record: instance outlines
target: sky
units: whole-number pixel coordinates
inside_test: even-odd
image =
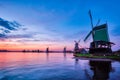
[[[120,22],[120,10],[119,6],[120,2],[119,0],[0,0],[0,49],[16,50],[31,49],[37,49],[44,50],[48,47],[52,50],[63,50],[64,47],[67,47],[68,50],[73,50],[74,46],[74,40],[79,41],[77,40],[81,40],[80,45],[83,47],[89,47],[89,43],[93,40],[91,38],[86,42],[83,41],[87,34],[90,32],[91,28],[90,20],[89,18],[88,11],[91,10],[93,18],[93,23],[95,26],[99,18],[101,20],[99,24],[102,24],[107,22],[108,26],[110,41],[115,43],[117,45],[114,45],[112,49],[116,50],[120,48],[119,38],[120,40],[120,28],[119,30]]]

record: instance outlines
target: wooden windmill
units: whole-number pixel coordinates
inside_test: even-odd
[[[78,41],[73,41],[75,42],[74,53],[79,53],[80,48],[79,47],[80,40]]]
[[[98,25],[100,21],[99,20],[96,26],[93,25],[92,17],[91,12],[90,10],[89,13],[89,14],[91,22],[92,29],[89,33],[85,38],[84,41],[86,41],[90,36],[91,34],[93,39],[93,42],[90,43],[89,53],[112,53],[111,46],[115,43],[110,42],[108,31],[108,28],[107,23],[100,25]]]
[[[77,54],[83,53],[83,54],[87,53],[87,52],[84,47],[81,46],[80,43],[81,40],[77,41],[75,41],[74,53]]]

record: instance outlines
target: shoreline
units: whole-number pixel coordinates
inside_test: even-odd
[[[87,60],[91,60],[102,61],[120,61],[120,56],[115,55],[105,56],[96,55],[98,56],[90,54],[75,54],[73,55],[75,59]]]
[[[115,60],[104,58],[91,58],[79,57],[74,57],[74,59],[86,60],[97,61],[117,61]]]

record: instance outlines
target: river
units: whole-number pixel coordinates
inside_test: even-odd
[[[15,53],[10,52],[8,53],[0,53],[0,80],[120,80],[120,62],[116,61],[111,61],[113,62],[107,61],[106,62],[100,61],[96,61],[82,60],[78,60],[73,58],[73,54],[69,53],[27,53],[13,52]]]

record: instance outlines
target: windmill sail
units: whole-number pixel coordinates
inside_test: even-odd
[[[89,9],[88,15],[89,14],[91,23],[92,29],[93,27],[93,21],[91,11]]]
[[[87,40],[92,33],[92,31],[90,31],[88,35],[85,37],[84,42]]]
[[[94,24],[93,26],[93,21],[91,11],[90,9],[89,12],[88,12],[90,17],[91,25],[91,26],[93,30]],[[94,32],[92,29],[92,37],[94,38]]]

